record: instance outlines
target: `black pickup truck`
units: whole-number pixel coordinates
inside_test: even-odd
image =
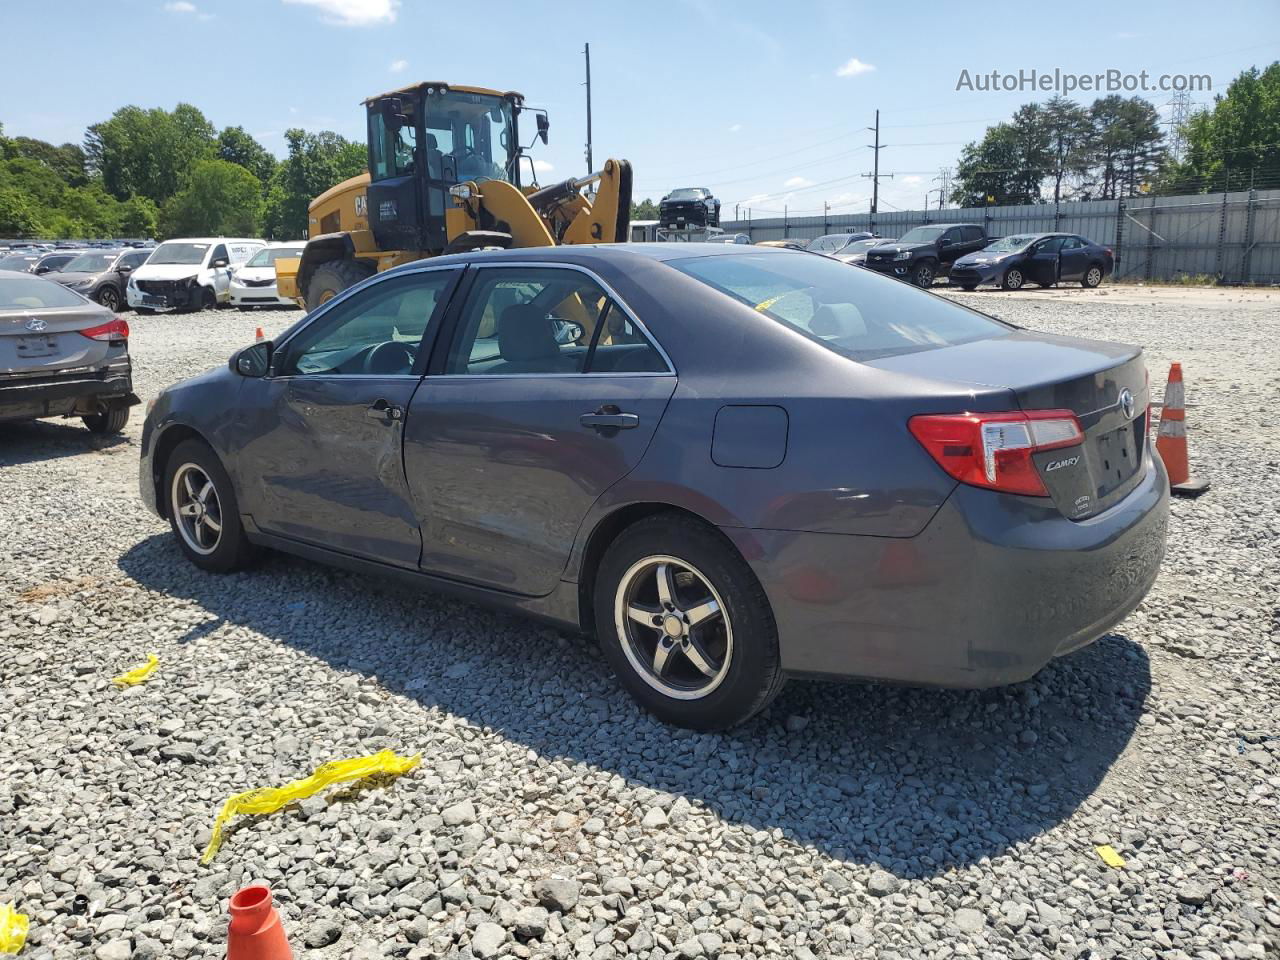
[[[865,267],[929,288],[936,277],[947,275],[953,263],[960,257],[984,248],[990,241],[983,226],[976,224],[936,224],[916,227],[905,233],[901,238],[873,247],[867,251]]]
[[[659,226],[664,229],[718,227],[720,223],[720,212],[721,202],[713,196],[707,187],[679,188],[662,198],[660,203]]]

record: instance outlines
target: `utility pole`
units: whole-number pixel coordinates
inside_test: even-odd
[[[943,209],[943,206],[946,198],[949,194],[952,175],[952,171],[950,167],[940,168],[939,175],[933,178],[933,182],[940,182],[939,195],[939,210]]]
[[[591,99],[591,79],[589,43],[584,43],[584,49],[586,76],[586,108],[587,130],[585,154],[588,175],[594,172],[592,153],[592,122]]]
[[[878,171],[879,163],[879,151],[884,148],[879,142],[879,109],[875,113],[875,126],[866,129],[875,133],[875,145],[868,145],[874,152],[873,172],[861,176],[873,179],[873,195],[871,203],[870,213],[873,218],[878,211],[878,182],[881,176],[892,178],[893,174],[880,175]]]
[[[735,212],[734,219],[736,223],[739,219],[739,204],[735,202]]]

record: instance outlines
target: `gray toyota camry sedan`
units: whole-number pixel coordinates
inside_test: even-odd
[[[700,729],[728,728],[764,708],[789,676],[815,675],[965,687],[1013,683],[1103,635],[1139,603],[1157,574],[1165,545],[1168,480],[1148,438],[1148,386],[1140,348],[1025,331],[887,277],[800,251],[693,244],[624,245],[479,252],[417,262],[376,275],[307,315],[275,341],[246,346],[223,367],[171,387],[149,409],[142,437],[141,493],[171,525],[180,551],[205,571],[233,571],[264,547],[501,605],[595,635],[626,690],[664,721]]]

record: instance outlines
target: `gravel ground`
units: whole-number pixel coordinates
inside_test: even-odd
[[[140,409],[123,439],[100,441],[71,421],[0,427],[0,894],[33,918],[26,958],[222,957],[227,896],[253,879],[270,882],[299,957],[718,957],[1248,958],[1280,954],[1280,599],[1280,297],[1222,291],[1153,298],[1105,287],[1095,293],[957,296],[1027,327],[1146,343],[1157,388],[1174,358],[1187,370],[1192,458],[1214,487],[1202,500],[1175,503],[1168,559],[1151,596],[1115,633],[1016,687],[981,693],[793,682],[766,714],[728,735],[693,735],[651,722],[621,693],[595,650],[574,637],[447,599],[390,592],[370,580],[279,556],[235,577],[206,576],[182,560],[163,523],[143,511],[135,490]],[[140,396],[223,360],[261,324],[271,336],[298,314],[223,312],[131,319]],[[317,763],[387,748],[424,754],[421,766],[398,780],[341,789],[270,816],[240,819],[210,867],[196,861],[218,806],[229,794],[306,775]],[[163,663],[149,683],[120,692],[108,680],[155,651]],[[1093,848],[1106,842],[1127,860],[1123,870],[1106,867]]]

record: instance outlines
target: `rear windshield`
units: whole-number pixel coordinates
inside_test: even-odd
[[[266,248],[260,251],[246,263],[246,267],[266,267],[271,266],[280,258],[301,258],[303,248]]]
[[[672,260],[667,264],[728,296],[854,360],[869,360],[1002,336],[1011,332],[1010,326],[903,282],[830,259],[799,254],[744,253]]]
[[[0,277],[0,309],[11,309],[20,308],[33,309],[82,306],[86,303],[85,299],[69,290],[62,284],[36,277],[20,277]]]

